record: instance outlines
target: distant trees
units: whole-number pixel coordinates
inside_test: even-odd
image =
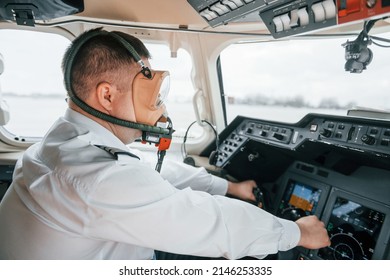
[[[346,104],[342,105],[335,99],[330,97],[326,97],[321,99],[317,105],[311,104],[305,100],[305,98],[301,95],[297,95],[290,98],[285,98],[271,97],[260,94],[255,95],[250,95],[239,97],[235,97],[229,96],[227,100],[229,104],[237,104],[260,105],[268,105],[292,107],[301,108],[313,108],[336,109],[345,109],[350,108],[357,104],[350,102]]]

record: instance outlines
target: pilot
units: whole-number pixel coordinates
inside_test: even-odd
[[[329,245],[329,239],[323,223],[314,216],[305,217],[294,222],[278,218],[249,203],[223,196],[227,193],[245,200],[253,200],[254,180],[233,183],[209,174],[202,168],[196,168],[168,159],[161,164],[173,130],[163,102],[169,76],[168,72],[152,70],[149,63],[150,54],[141,41],[124,33],[93,29],[76,38],[66,52],[63,61],[63,67],[69,107],[63,116],[57,120],[42,140],[28,148],[15,167],[13,181],[0,206],[0,259],[154,259],[156,250],[180,254],[235,259],[247,256],[262,257],[299,246],[315,249]],[[155,168],[148,155],[127,145],[140,138],[144,141],[155,144],[158,149],[158,163]]]

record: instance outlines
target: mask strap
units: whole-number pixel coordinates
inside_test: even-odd
[[[135,60],[141,67],[142,68],[141,71],[143,75],[149,79],[152,79],[152,74],[150,70],[144,63],[142,59],[131,44],[121,36],[120,35],[115,33],[115,32],[107,33],[122,43],[123,46],[130,52],[132,56]]]

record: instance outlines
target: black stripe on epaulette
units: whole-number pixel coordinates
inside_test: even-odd
[[[116,160],[118,160],[118,156],[121,155],[127,155],[131,157],[136,158],[140,160],[140,158],[136,155],[130,152],[122,150],[117,148],[100,145],[94,145],[97,147],[109,153],[114,156]]]

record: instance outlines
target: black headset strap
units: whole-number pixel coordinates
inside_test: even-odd
[[[170,135],[172,133],[169,129],[152,126],[150,125],[133,122],[114,117],[105,113],[101,112],[90,106],[78,97],[74,92],[71,81],[71,72],[74,60],[78,52],[84,43],[94,37],[104,34],[111,36],[119,41],[130,53],[135,60],[141,65],[142,69],[142,73],[147,77],[148,73],[143,73],[151,70],[143,65],[142,59],[129,42],[128,42],[118,34],[102,30],[97,30],[84,35],[84,37],[73,46],[68,56],[65,61],[64,70],[65,87],[71,100],[79,107],[84,111],[98,118],[114,124],[144,131],[166,135]]]

